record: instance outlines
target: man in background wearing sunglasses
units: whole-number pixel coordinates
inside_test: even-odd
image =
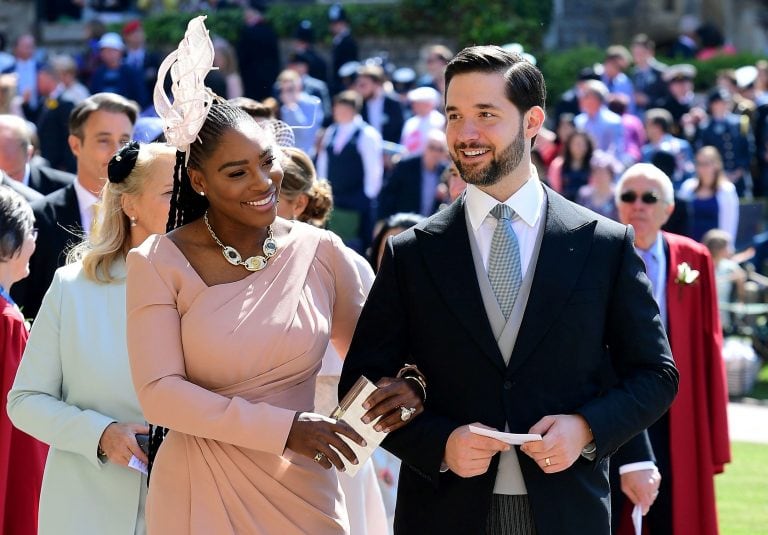
[[[627,515],[622,515],[622,490],[632,503],[649,512],[644,521],[652,534],[666,533],[674,535],[700,534],[715,535],[717,527],[713,476],[723,471],[725,463],[731,461],[727,423],[727,386],[722,354],[722,333],[719,320],[713,264],[706,247],[686,237],[660,231],[674,209],[674,194],[671,179],[654,165],[642,163],[630,167],[618,181],[616,197],[620,222],[634,226],[636,251],[644,261],[680,376],[680,390],[669,411],[646,431],[625,445],[613,456],[611,461],[612,499],[616,532],[618,522],[629,521]],[[654,491],[658,476],[653,462],[654,456],[662,479],[658,492]],[[624,513],[632,508],[625,504]]]

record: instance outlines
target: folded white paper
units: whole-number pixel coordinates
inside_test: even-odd
[[[519,434],[502,432],[470,425],[469,430],[476,434],[496,439],[511,445],[521,445],[527,442],[542,440],[542,436],[539,434]]]
[[[358,461],[358,465],[350,464],[344,456],[340,455],[345,464],[345,473],[349,475],[354,476],[386,436],[386,433],[376,431],[373,427],[380,418],[366,424],[360,419],[369,411],[362,406],[368,396],[378,388],[362,375],[331,415],[331,418],[343,421],[355,430],[368,443],[364,448],[343,435],[339,435],[350,447],[356,455]]]
[[[129,462],[128,467],[136,470],[146,475],[148,474],[147,465],[134,456],[132,456]]]
[[[642,512],[642,508],[639,504],[634,506],[631,516],[635,532],[635,535],[641,535],[642,531],[642,519],[643,517]]]

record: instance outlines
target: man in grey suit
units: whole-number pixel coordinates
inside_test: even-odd
[[[633,230],[573,204],[541,184],[530,159],[531,147],[544,121],[545,87],[541,72],[520,56],[497,47],[471,47],[458,54],[445,69],[447,136],[450,153],[468,187],[465,194],[445,210],[390,240],[379,272],[361,316],[342,373],[339,394],[344,394],[361,374],[374,382],[397,373],[406,363],[416,365],[426,380],[424,412],[412,418],[407,406],[400,411],[407,425],[389,434],[382,445],[402,459],[395,522],[396,534],[448,533],[609,535],[610,531],[608,464],[611,453],[663,414],[677,393],[678,375],[642,263],[633,250]],[[543,438],[511,449],[505,442],[470,431],[470,424],[507,432],[541,434]]]

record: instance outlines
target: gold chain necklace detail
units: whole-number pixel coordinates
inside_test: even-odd
[[[208,219],[208,211],[206,210],[204,217],[204,222],[212,238],[223,250],[223,255],[229,263],[236,266],[239,265],[243,266],[249,271],[259,271],[265,268],[268,260],[276,254],[277,250],[277,245],[273,237],[271,225],[267,227],[267,237],[264,242],[262,247],[263,251],[263,256],[258,255],[242,260],[241,254],[233,247],[224,245],[216,235],[211,226]]]

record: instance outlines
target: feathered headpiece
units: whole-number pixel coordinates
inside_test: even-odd
[[[158,69],[158,75],[153,98],[156,112],[163,119],[165,135],[167,143],[186,153],[186,159],[189,159],[189,146],[197,139],[215,95],[204,83],[205,77],[213,67],[214,47],[204,23],[206,16],[198,16],[189,22],[184,37],[179,44],[178,48],[167,56]],[[164,88],[165,79],[170,69],[172,98],[173,104],[169,100]]]

